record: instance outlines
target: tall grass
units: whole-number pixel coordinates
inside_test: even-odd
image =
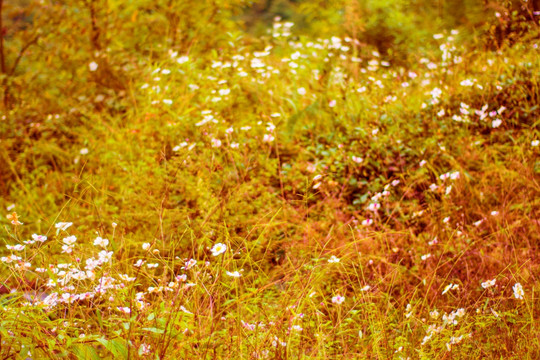
[[[435,36],[438,48],[417,55],[417,61],[405,68],[391,63],[351,38],[315,39],[290,35],[293,24],[276,20],[269,35],[255,40],[233,35],[225,46],[211,51],[161,49],[132,65],[136,74],[119,91],[93,85],[92,77],[106,79],[102,57],[92,58],[77,70],[92,84],[53,114],[30,116],[24,105],[3,114],[0,160],[5,197],[0,201],[5,210],[2,257],[0,347],[3,358],[184,358],[275,359],[390,358],[401,359],[498,358],[535,359],[540,355],[538,283],[539,147],[538,115],[539,73],[538,40],[527,40],[496,52],[465,47],[456,31]]]

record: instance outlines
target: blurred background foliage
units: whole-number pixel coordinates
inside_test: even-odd
[[[371,45],[391,60],[397,60],[402,63],[412,55],[427,47],[433,46],[432,35],[444,30],[461,29],[468,39],[489,47],[500,47],[504,41],[509,41],[517,34],[522,34],[531,27],[537,27],[534,13],[540,10],[540,1],[490,0],[436,0],[432,1],[420,0],[316,0],[312,1],[264,0],[255,2],[244,14],[243,19],[248,30],[254,33],[260,33],[267,29],[275,15],[294,23],[297,33],[312,36],[328,37],[333,36],[349,36],[360,41],[364,45]],[[499,13],[500,17],[494,17],[493,13]]]
[[[372,47],[388,59],[401,64],[417,60],[414,55],[420,51],[435,46],[431,35],[447,29],[462,29],[461,36],[487,47],[499,48],[532,27],[538,27],[535,12],[540,11],[540,0],[523,1],[511,0],[310,0],[203,0],[193,1],[179,0],[135,1],[101,0],[73,0],[61,1],[39,0],[2,0],[2,31],[3,37],[1,65],[2,100],[4,109],[23,104],[27,110],[34,108],[54,112],[59,108],[58,99],[77,99],[87,91],[78,85],[90,82],[123,96],[129,87],[129,79],[137,75],[142,59],[158,58],[170,49],[183,53],[204,52],[222,47],[230,40],[245,36],[252,37],[254,41],[269,29],[275,16],[294,23],[293,34],[315,37],[348,36],[356,40],[360,48]],[[97,59],[99,70],[92,79],[87,79],[83,68],[93,59]]]

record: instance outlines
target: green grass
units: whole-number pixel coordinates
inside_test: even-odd
[[[540,210],[539,157],[539,75],[538,41],[519,43],[496,52],[470,48],[456,40],[437,40],[455,48],[446,63],[438,49],[421,55],[407,68],[386,63],[352,41],[269,36],[256,39],[231,39],[226,47],[172,55],[166,50],[156,51],[151,58],[134,60],[123,91],[100,85],[108,76],[105,54],[79,66],[81,86],[54,111],[42,114],[31,98],[4,114],[1,125],[0,162],[3,197],[0,202],[7,215],[15,211],[23,225],[14,225],[4,216],[2,241],[7,245],[23,245],[34,234],[47,235],[47,241],[27,245],[21,252],[2,247],[0,317],[1,358],[30,358],[309,359],[448,359],[495,358],[534,359],[540,357],[538,231]],[[69,253],[62,252],[63,239],[74,234],[77,239]],[[226,244],[226,251],[214,257],[211,248],[217,243]],[[97,236],[110,240],[105,249],[93,244]],[[523,298],[515,298],[513,288],[517,282],[523,286]],[[58,222],[74,222],[67,230],[55,229]],[[495,286],[484,289],[480,284],[496,278]],[[486,116],[474,113],[487,104]],[[95,72],[90,70],[90,61],[99,63]],[[458,286],[444,293],[450,283]]]

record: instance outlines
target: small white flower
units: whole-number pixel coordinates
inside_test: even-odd
[[[80,149],[79,153],[82,155],[87,155],[89,152],[88,148],[83,148],[81,149]]]
[[[486,289],[495,285],[496,281],[496,279],[491,279],[493,280],[488,280],[485,282],[481,283],[482,288]]]
[[[359,164],[363,162],[363,158],[355,156],[351,156],[351,159],[355,162]]]
[[[367,209],[370,211],[376,212],[381,206],[379,203],[373,203],[369,204],[369,205]]]
[[[218,243],[214,245],[211,250],[213,256],[217,256],[223,253],[227,250],[227,246],[225,244],[221,243]]]
[[[63,243],[67,245],[73,245],[76,241],[77,240],[76,236],[72,235],[72,236],[67,237],[63,239]]]
[[[122,280],[130,282],[132,282],[136,280],[136,277],[130,277],[129,275],[125,274],[119,274],[119,276]]]
[[[298,87],[297,91],[299,95],[305,95],[306,93],[306,89],[303,87],[299,88]]]
[[[104,248],[109,244],[109,240],[108,239],[104,239],[100,237],[97,237],[94,241],[93,245],[96,246],[100,246]]]
[[[65,253],[70,254],[72,251],[73,250],[71,246],[67,245],[62,245],[62,253]]]
[[[536,147],[540,144],[540,140],[533,140],[532,142],[531,140],[531,145],[532,147]]]
[[[89,70],[93,72],[97,70],[98,69],[98,65],[97,63],[93,61],[94,62],[89,63]]]
[[[55,228],[65,231],[68,228],[74,224],[71,222],[60,222],[55,224]]]
[[[473,223],[474,226],[477,227],[483,223],[484,219],[481,219]]]
[[[407,306],[405,310],[405,317],[408,318],[413,314],[412,310],[412,306],[409,304],[407,304]]]
[[[145,262],[144,260],[140,259],[133,265],[136,267],[141,267]]]
[[[361,224],[364,226],[368,226],[373,224],[373,220],[371,219],[367,219],[363,220]]]
[[[47,240],[47,236],[34,234],[33,233],[32,238],[34,241],[45,242]]]
[[[143,243],[142,246],[143,250],[148,250],[150,247],[151,246],[150,243]]]
[[[151,355],[151,346],[146,344],[142,344],[139,349],[139,355]]]
[[[178,64],[182,64],[187,62],[189,61],[189,57],[187,56],[182,56],[178,58],[177,61]]]
[[[0,259],[2,262],[9,263],[16,261],[21,261],[22,259],[22,258],[13,254],[7,257],[3,257]]]
[[[218,92],[220,96],[225,96],[230,94],[230,89],[220,89]]]
[[[189,314],[193,314],[193,313],[187,310],[184,306],[180,306],[180,310],[184,312],[185,313]]]
[[[9,250],[20,251],[24,250],[26,246],[24,245],[19,244],[15,245],[6,245],[6,248]]]
[[[190,261],[185,262],[184,270],[188,270],[193,267],[197,264],[197,260],[193,259],[188,260]]]
[[[340,295],[335,295],[337,296],[332,297],[332,303],[338,304],[339,305],[343,303],[345,299],[345,297]]]
[[[496,119],[492,121],[492,128],[497,128],[502,124],[502,120],[498,119]]]
[[[522,285],[520,283],[516,283],[513,287],[513,289],[514,297],[517,299],[523,300],[524,292]]]
[[[238,278],[242,276],[242,274],[238,271],[231,272],[227,271],[226,270],[226,274],[231,277]]]
[[[98,253],[99,262],[100,260],[102,263],[106,263],[110,261],[112,257],[113,253],[113,251],[108,252],[105,250],[103,250]]]
[[[444,288],[444,289],[442,293],[443,295],[449,291],[452,290],[456,290],[460,287],[459,286],[458,284],[450,284],[448,285]]]
[[[340,261],[341,260],[334,255],[332,255],[328,261],[328,263],[339,263]]]
[[[438,88],[434,88],[430,93],[431,94],[433,98],[438,99],[442,94],[442,90]]]

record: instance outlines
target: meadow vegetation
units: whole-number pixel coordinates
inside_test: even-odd
[[[0,205],[3,210],[0,259],[0,359],[99,359],[540,359],[540,156],[540,103],[539,4],[535,1],[337,1],[157,0],[35,1],[0,1],[1,29]]]

